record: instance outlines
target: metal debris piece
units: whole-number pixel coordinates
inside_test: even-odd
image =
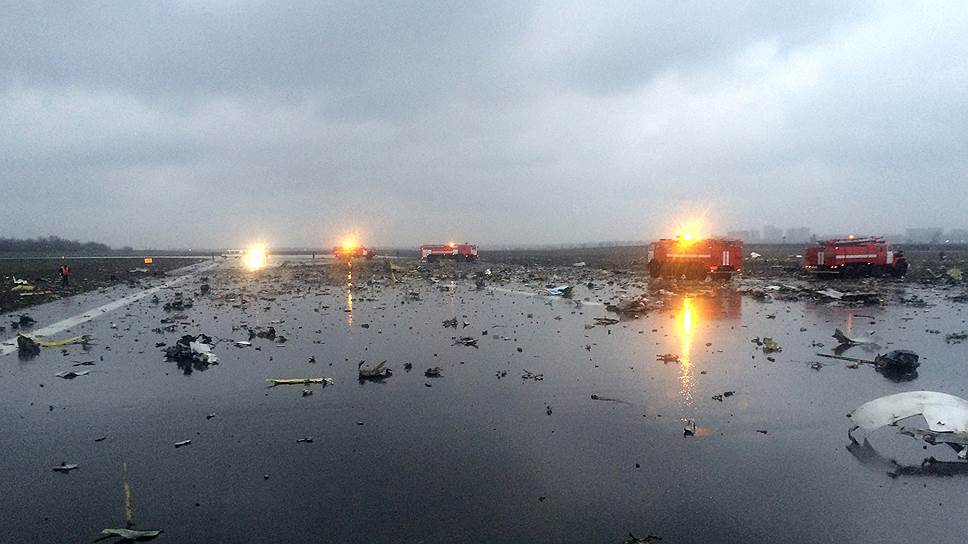
[[[334,382],[333,378],[327,377],[314,377],[310,378],[301,378],[279,379],[267,379],[266,381],[270,382],[273,386],[278,385],[289,385],[312,384],[320,383],[326,385],[332,385]]]
[[[881,397],[863,404],[853,411],[849,416],[856,425],[866,430],[870,430],[893,424],[902,419],[922,414],[927,422],[928,430],[940,433],[968,433],[968,401],[956,396],[938,392],[926,391],[912,391]]]
[[[142,530],[119,528],[107,528],[109,529],[104,529],[100,532],[107,537],[118,537],[125,541],[141,541],[153,539],[160,535],[162,531],[158,530]]]
[[[535,373],[529,370],[524,369],[522,376],[521,375],[522,380],[543,381],[544,375],[539,373]]]
[[[392,370],[386,367],[387,360],[384,360],[375,366],[366,366],[365,361],[361,361],[358,366],[358,372],[360,380],[379,380],[392,376]]]
[[[683,431],[684,436],[694,436],[696,433],[696,429],[697,427],[695,421],[691,419],[685,419],[685,425]]]
[[[853,338],[846,336],[838,327],[832,336],[837,340],[840,345],[851,345],[868,344],[872,344],[875,342],[869,338]]]
[[[661,541],[663,538],[655,535],[649,534],[642,538],[636,537],[633,533],[629,532],[628,536],[622,541],[622,544],[648,544],[654,542]]]
[[[477,339],[469,336],[463,336],[465,337],[460,337],[456,339],[453,345],[460,345],[469,346],[473,347],[478,348]]]
[[[56,373],[55,376],[60,378],[67,379],[73,379],[80,376],[84,376],[89,374],[91,372],[88,370],[82,370],[78,371],[69,370]]]
[[[573,290],[573,286],[566,284],[562,284],[555,286],[549,286],[545,288],[545,294],[551,296],[561,296],[567,298],[571,297]]]
[[[762,350],[764,354],[773,353],[782,351],[782,349],[776,341],[768,337],[764,337],[762,340]]]

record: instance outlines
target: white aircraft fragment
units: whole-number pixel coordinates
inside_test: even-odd
[[[930,431],[940,433],[968,433],[968,401],[959,397],[939,392],[925,391],[913,391],[890,395],[878,398],[863,404],[853,411],[849,416],[857,426],[866,430],[871,430],[895,423],[903,419],[919,415],[923,416]]]
[[[562,284],[555,287],[551,287],[545,288],[546,294],[552,296],[569,296],[572,290],[572,286],[567,284]]]

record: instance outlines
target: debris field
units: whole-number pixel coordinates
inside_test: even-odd
[[[948,429],[934,421],[894,426],[890,395],[912,391],[899,415],[936,414],[968,397],[968,353],[965,284],[949,277],[823,281],[755,275],[726,282],[650,279],[641,267],[597,267],[591,258],[568,264],[506,262],[422,263],[404,258],[347,263],[298,257],[274,257],[262,271],[250,272],[230,261],[195,270],[189,280],[50,335],[36,330],[167,279],[155,277],[1,315],[0,339],[12,353],[0,357],[0,420],[9,447],[0,464],[7,486],[0,505],[9,516],[2,532],[30,542],[92,541],[100,536],[165,542],[449,542],[457,540],[492,542],[816,542],[819,534],[850,542],[918,541],[953,542],[968,530],[962,504],[968,473],[956,440],[925,436]]]

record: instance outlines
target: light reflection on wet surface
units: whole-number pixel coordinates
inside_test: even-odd
[[[351,265],[347,273],[346,292],[346,305],[347,325],[352,327],[353,321],[353,291],[352,293],[353,286],[352,279],[353,281]]]
[[[681,388],[680,393],[684,406],[688,408],[692,406],[693,394],[695,387],[694,379],[692,372],[691,350],[694,339],[694,319],[698,319],[693,310],[693,299],[688,296],[683,297],[679,314],[677,331],[681,342],[679,353],[680,379]]]

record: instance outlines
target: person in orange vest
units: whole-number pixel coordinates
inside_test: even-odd
[[[67,263],[63,263],[59,270],[62,282],[62,286],[66,287],[69,286],[70,277],[71,275],[71,271],[70,267]]]

